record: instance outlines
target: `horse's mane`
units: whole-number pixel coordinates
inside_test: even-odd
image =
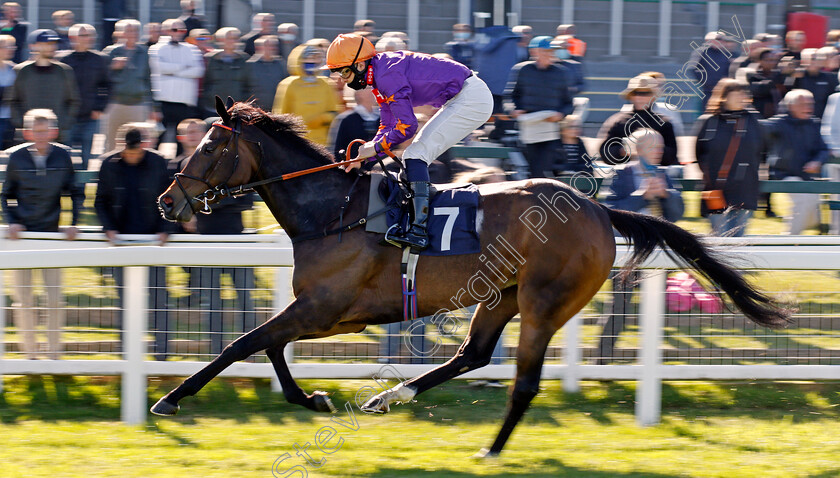
[[[321,159],[325,164],[334,162],[333,155],[323,146],[308,139],[303,136],[307,132],[307,128],[300,117],[292,114],[277,114],[265,111],[249,102],[237,102],[228,111],[233,121],[238,120],[244,124],[256,126],[271,137],[281,143],[293,146],[305,154]]]

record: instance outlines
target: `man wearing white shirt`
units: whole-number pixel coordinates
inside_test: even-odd
[[[169,19],[163,22],[162,30],[163,35],[158,42],[149,49],[149,59],[154,100],[160,103],[165,130],[164,137],[168,141],[174,141],[176,127],[184,119],[195,117],[199,90],[199,79],[203,77],[205,68],[203,58],[199,49],[195,46],[183,41],[187,33],[184,21],[177,19]]]

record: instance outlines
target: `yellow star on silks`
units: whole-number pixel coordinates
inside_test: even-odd
[[[386,139],[383,138],[380,143],[383,149],[386,150],[390,150],[390,147],[392,143],[387,142]]]
[[[387,97],[384,98],[383,103],[387,104],[395,101],[394,96],[395,95],[391,95]]]
[[[381,124],[380,125],[378,128],[378,131],[380,131],[386,128],[386,126]]]
[[[402,121],[398,119],[398,123],[394,126],[394,129],[398,130],[404,136],[406,135],[406,131],[410,126],[409,124],[405,124],[401,122]]]

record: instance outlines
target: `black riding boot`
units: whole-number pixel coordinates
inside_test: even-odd
[[[412,223],[408,231],[403,235],[390,237],[390,239],[404,246],[409,246],[415,251],[422,251],[429,247],[429,241],[427,233],[427,222],[429,211],[429,203],[430,183],[426,181],[411,182],[411,187],[414,193],[412,200],[413,211],[412,218]]]

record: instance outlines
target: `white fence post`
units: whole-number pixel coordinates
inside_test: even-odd
[[[579,377],[580,347],[579,333],[580,329],[580,314],[578,313],[571,318],[563,327],[565,341],[563,353],[566,366],[566,372],[563,378],[563,388],[566,393],[576,393],[580,391]]]
[[[662,270],[645,270],[641,286],[639,325],[641,329],[640,364],[642,368],[640,380],[637,385],[636,404],[635,408],[637,423],[642,426],[653,425],[659,423],[661,407],[661,374],[660,366],[662,357],[660,347],[663,330],[664,296],[667,273]]]
[[[124,281],[123,324],[124,332],[123,337],[124,369],[122,377],[122,394],[121,407],[122,421],[127,424],[139,424],[144,422],[146,418],[146,408],[147,380],[144,368],[145,342],[147,314],[148,281],[149,267],[124,267]]]

